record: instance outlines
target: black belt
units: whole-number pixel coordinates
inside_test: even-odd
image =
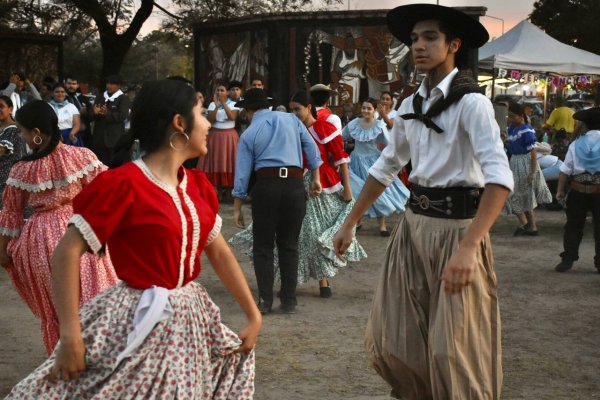
[[[256,171],[257,177],[272,177],[286,179],[303,179],[304,171],[302,168],[290,166],[291,167],[270,167],[262,168]]]
[[[415,213],[437,218],[454,219],[469,219],[475,216],[483,189],[470,187],[431,188],[421,187],[412,183],[410,187],[411,192],[410,196],[409,205],[410,209]]]

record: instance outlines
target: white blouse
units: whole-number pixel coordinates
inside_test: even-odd
[[[73,128],[73,115],[79,115],[80,113],[76,106],[68,102],[68,104],[60,108],[55,107],[51,105],[57,115],[58,119],[58,126],[60,130]]]
[[[223,107],[220,106],[216,114],[216,119],[214,123],[212,123],[212,128],[223,129],[230,129],[235,128],[235,120],[229,120],[225,111]],[[235,102],[228,98],[226,103],[230,110],[232,111],[241,110],[235,106]],[[215,110],[216,106],[214,102],[210,102],[208,109],[209,112]]]
[[[453,187],[482,187],[488,184],[497,184],[512,190],[514,185],[513,178],[500,136],[500,131],[495,119],[491,101],[481,94],[471,92],[432,120],[445,132],[438,134],[418,120],[403,120],[400,115],[414,112],[412,104],[413,96],[408,97],[402,103],[390,134],[390,141],[375,164],[370,168],[369,173],[382,184],[389,186],[401,168],[411,161],[412,169],[409,179],[417,185],[436,188]],[[449,95],[450,85],[458,70],[456,69],[449,74],[431,91],[431,95],[427,99],[426,80],[419,86],[418,93],[424,98],[422,110],[424,114],[438,98]]]

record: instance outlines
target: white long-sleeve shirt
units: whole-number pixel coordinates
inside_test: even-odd
[[[409,180],[420,186],[437,188],[454,187],[482,187],[488,184],[497,184],[505,187],[512,191],[514,184],[513,178],[503,146],[491,102],[483,95],[476,93],[469,93],[432,120],[445,131],[440,134],[428,128],[419,120],[403,120],[400,115],[414,112],[412,104],[413,96],[408,97],[402,103],[390,134],[390,141],[375,164],[370,168],[369,173],[383,185],[389,186],[401,168],[411,160],[412,170]],[[424,114],[438,98],[448,96],[451,82],[459,70],[455,69],[442,80],[432,91],[428,99],[425,80],[417,91],[423,98],[422,110]]]

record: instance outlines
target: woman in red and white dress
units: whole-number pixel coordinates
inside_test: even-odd
[[[262,321],[240,267],[220,233],[221,223],[215,191],[203,172],[183,169],[184,160],[207,153],[206,140],[210,125],[202,115],[202,108],[191,85],[174,79],[145,83],[132,107],[131,128],[145,154],[141,159],[103,173],[74,200],[72,224],[54,252],[53,278],[61,335],[60,342],[52,356],[27,378],[14,387],[8,399],[38,398],[51,399],[78,398],[126,399],[252,399],[254,387],[254,348]],[[79,315],[77,281],[79,258],[87,252],[102,253],[107,246],[110,250],[115,270],[122,281],[83,307]],[[201,272],[201,254],[203,250],[221,280],[247,315],[248,323],[237,335],[221,322],[219,310],[202,286],[194,281]]]
[[[59,338],[59,323],[52,294],[51,269],[51,258],[56,245],[67,229],[67,224],[73,213],[72,201],[75,196],[106,168],[89,149],[62,144],[57,117],[51,106],[39,99],[23,105],[15,115],[24,141],[34,152],[14,164],[9,174],[3,196],[3,208],[0,214],[0,264],[5,267],[15,287],[34,315],[41,320],[42,339],[49,355],[54,350]],[[85,304],[101,292],[115,284],[117,279],[108,255],[102,256],[87,254],[81,258],[78,279],[74,281],[80,293],[79,304]],[[33,214],[25,221],[24,216],[25,209],[32,210]]]

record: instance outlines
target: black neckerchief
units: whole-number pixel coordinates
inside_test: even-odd
[[[401,115],[404,120],[417,119],[424,123],[427,128],[431,129],[440,134],[444,132],[442,128],[435,124],[432,119],[440,114],[454,103],[459,101],[463,96],[469,93],[481,93],[481,90],[474,79],[470,70],[464,70],[457,73],[451,83],[449,93],[447,97],[438,99],[429,109],[424,115],[422,109],[423,98],[418,92],[414,95],[412,104],[414,112]]]

